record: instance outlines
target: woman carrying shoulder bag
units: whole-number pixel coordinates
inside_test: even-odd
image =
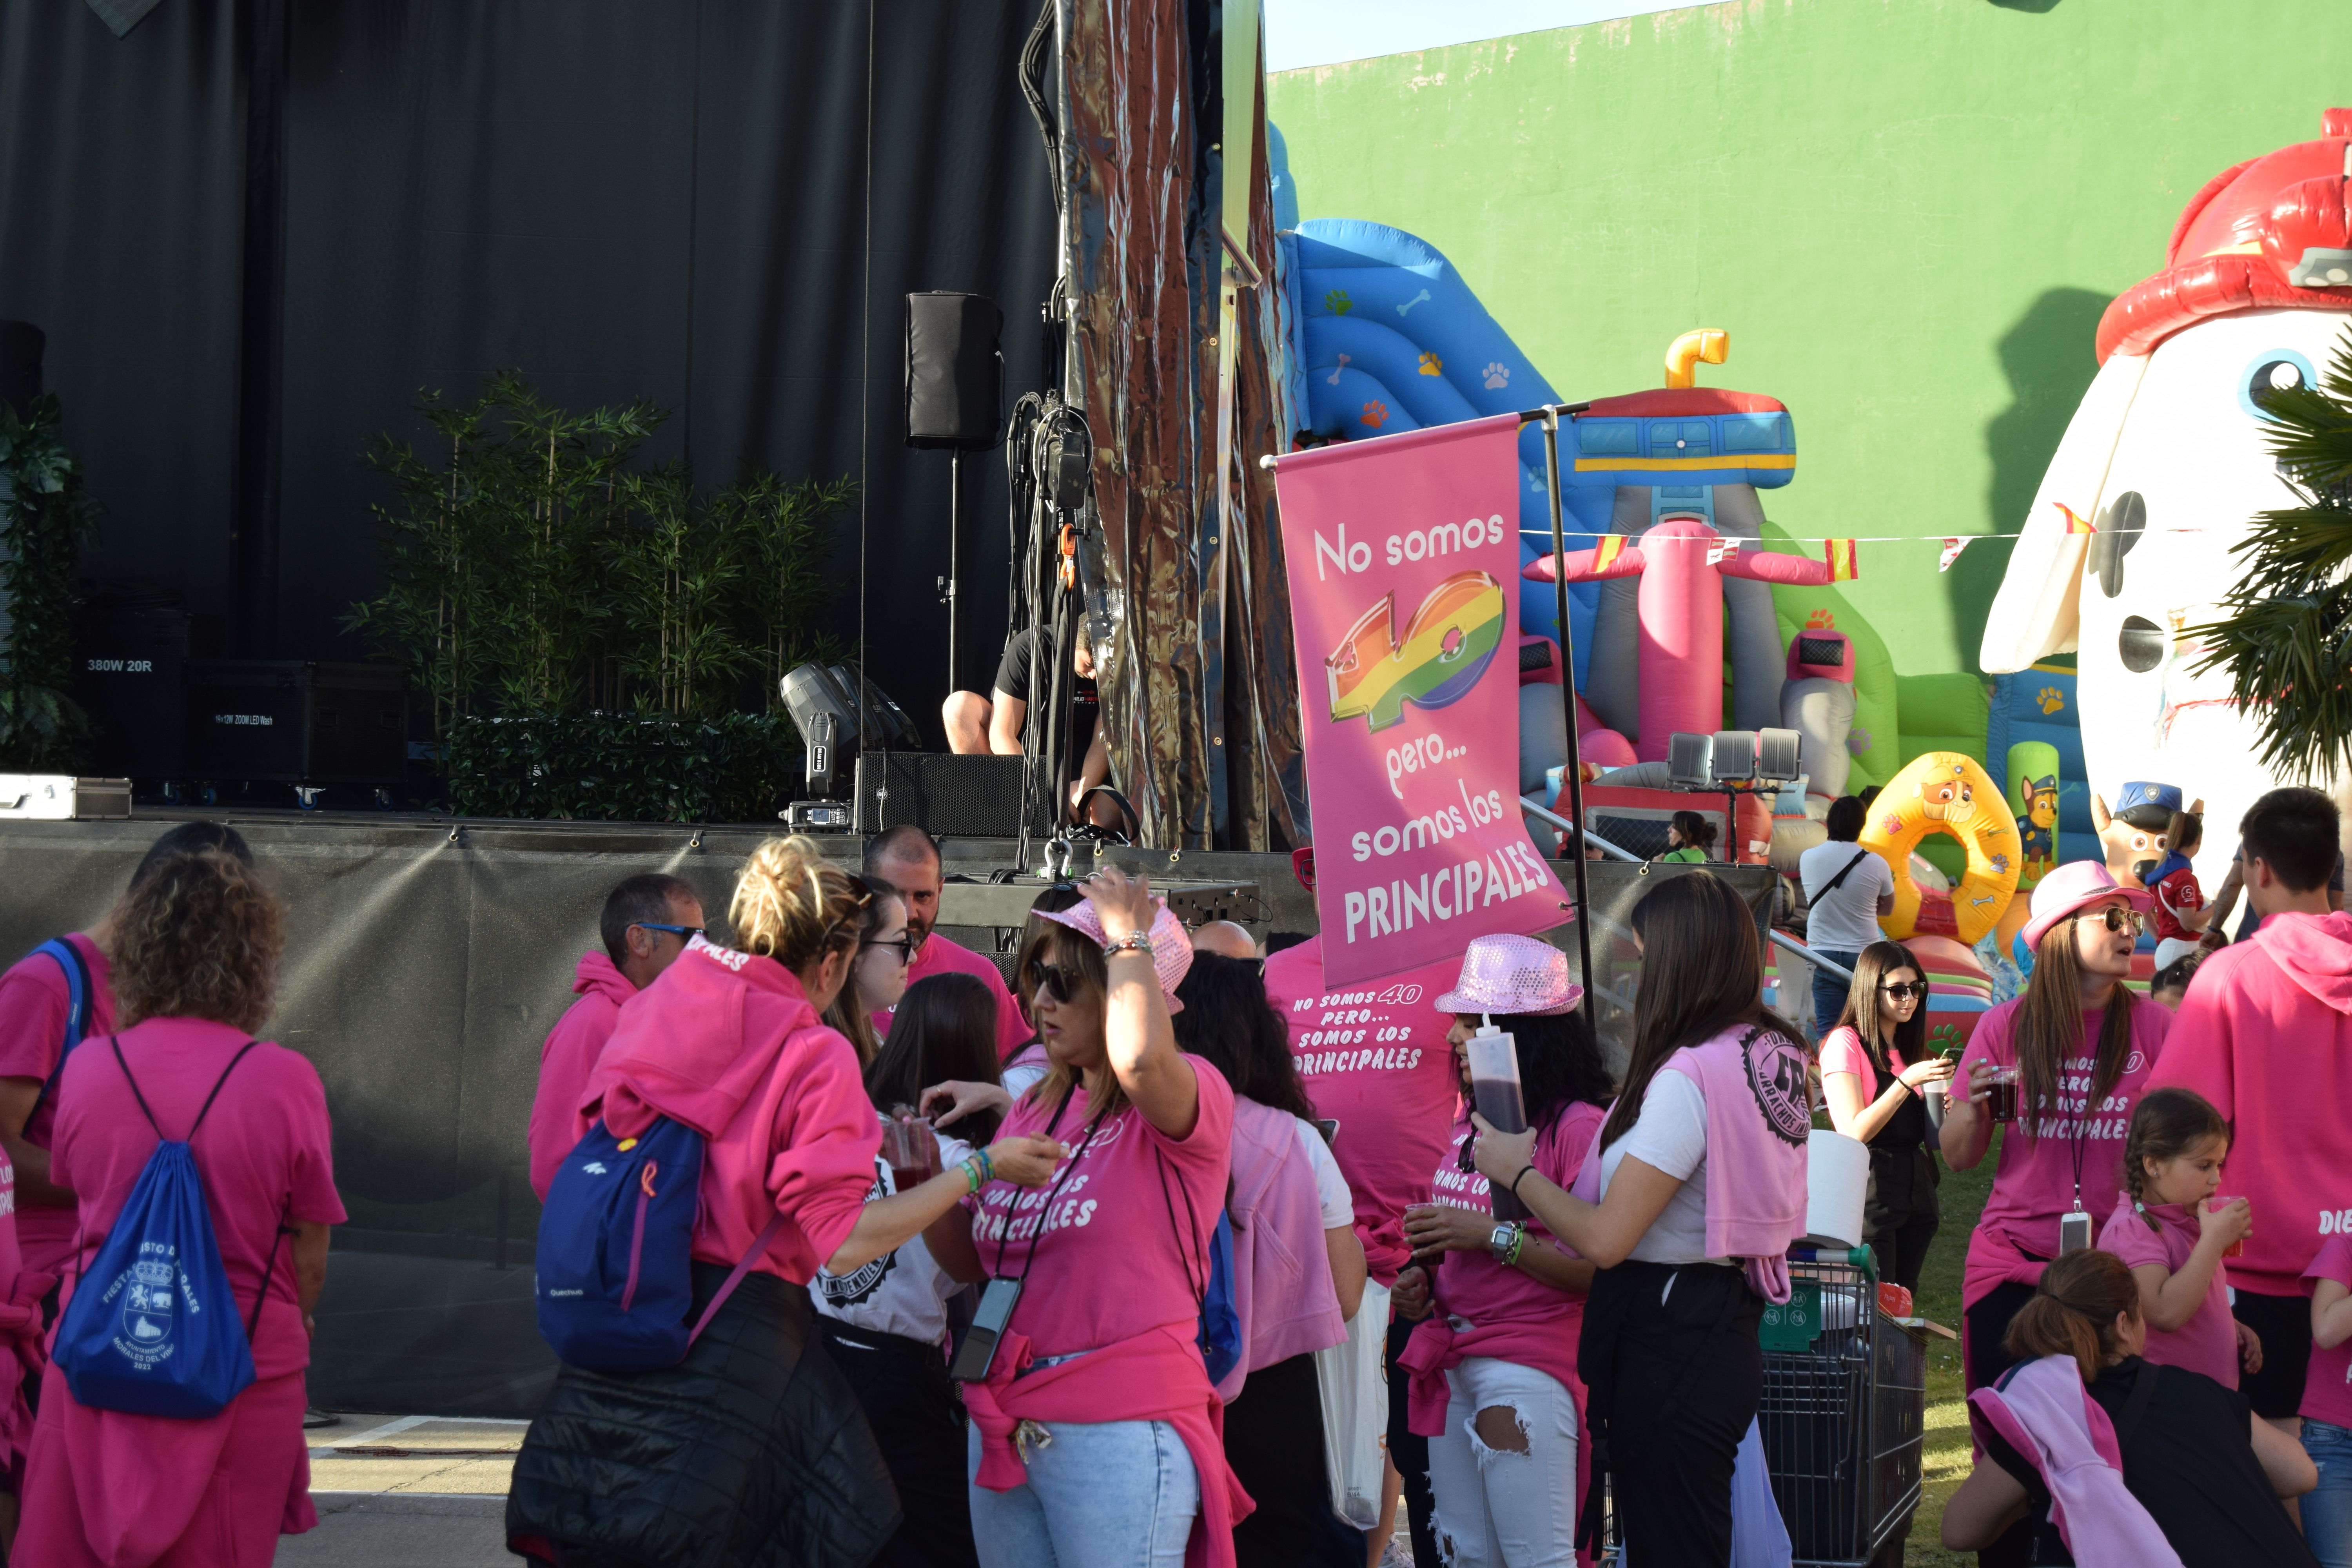
[[[1875,1251],[1882,1278],[1908,1289],[1916,1289],[1927,1247],[1940,1223],[1936,1161],[1927,1143],[1928,1131],[1923,1094],[1952,1079],[1954,1067],[1927,1049],[1925,970],[1905,947],[1882,941],[1864,949],[1854,963],[1848,997],[1833,1028],[1820,1042],[1819,1060],[1827,1107],[1834,1131],[1867,1144],[1871,1163],[1863,1240]]]
[[[517,1458],[506,1513],[509,1551],[567,1568],[723,1568],[868,1563],[897,1526],[900,1513],[889,1477],[853,1393],[824,1354],[807,1354],[814,1321],[806,1285],[819,1266],[845,1277],[902,1244],[981,1184],[991,1163],[981,1155],[908,1191],[868,1203],[881,1133],[851,1045],[820,1019],[849,980],[869,885],[826,862],[812,839],[796,837],[764,842],[742,868],[730,910],[737,950],[698,939],[625,1010],[583,1097],[611,1134],[632,1140],[665,1117],[702,1135],[704,1150],[691,1245],[694,1321],[721,1300],[679,1363],[648,1372],[615,1373],[563,1366]],[[1050,1142],[1018,1139],[992,1147],[996,1177],[1024,1184],[1044,1177],[1059,1155]]]
[[[282,941],[281,907],[252,867],[218,850],[172,858],[124,897],[112,918],[112,986],[123,1027],[117,1036],[91,1037],[68,1057],[60,1083],[50,1172],[78,1195],[81,1247],[61,1293],[61,1321],[163,1137],[190,1142],[240,1331],[249,1333],[255,1379],[215,1416],[189,1420],[89,1408],[74,1399],[59,1365],[47,1368],[26,1479],[23,1525],[9,1559],[62,1568],[131,1568],[163,1560],[187,1568],[259,1568],[272,1562],[278,1535],[315,1526],[301,1423],[312,1308],[325,1278],[330,1227],[345,1217],[333,1184],[328,1111],[317,1071],[298,1053],[251,1037],[269,1014]],[[160,1342],[191,1324],[168,1299],[155,1314],[139,1314],[125,1331]]]
[[[1476,1169],[1517,1194],[1552,1234],[1596,1268],[1578,1350],[1596,1464],[1606,1463],[1632,1558],[1644,1568],[1721,1568],[1732,1553],[1732,1480],[1738,1447],[1760,1405],[1763,1368],[1758,1333],[1764,1305],[1790,1299],[1786,1248],[1804,1233],[1809,1107],[1808,1060],[1793,1029],[1761,1006],[1762,971],[1756,919],[1735,889],[1708,871],[1696,869],[1663,882],[1633,907],[1630,924],[1643,958],[1627,1079],[1572,1185],[1565,1191],[1533,1161],[1536,1133],[1501,1134],[1475,1112]]]
[[[989,1280],[975,1322],[1002,1324],[985,1369],[968,1365],[972,1519],[981,1561],[990,1568],[1093,1568],[1097,1564],[1171,1565],[1185,1561],[1225,1568],[1234,1563],[1233,1526],[1251,1505],[1225,1463],[1220,1434],[1223,1406],[1209,1381],[1197,1336],[1210,1275],[1210,1245],[1228,1184],[1234,1096],[1220,1072],[1179,1050],[1171,1030],[1172,991],[1192,961],[1183,927],[1139,879],[1108,869],[1086,879],[1087,902],[1044,917],[1062,927],[1039,964],[1033,1009],[1052,1069],[1011,1109],[1006,1131],[1056,1139],[1074,1151],[1037,1199],[998,1183],[925,1234],[935,1258],[960,1278]]]

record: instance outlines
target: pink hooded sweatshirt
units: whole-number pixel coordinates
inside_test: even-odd
[[[1344,1342],[1348,1337],[1332,1279],[1314,1177],[1300,1144],[1297,1118],[1236,1095],[1231,1146],[1233,1194],[1227,1208],[1234,1218],[1234,1298],[1244,1333],[1244,1357],[1214,1388],[1226,1404],[1240,1394],[1247,1373]]]
[[[2119,1446],[2112,1422],[2084,1384],[2079,1365],[2072,1356],[2049,1355],[2018,1364],[1998,1385],[1980,1388],[1969,1394],[1971,1425],[1996,1431],[2040,1473],[2052,1496],[2051,1516],[2076,1563],[2085,1568],[2180,1568],[2181,1560],[2147,1510],[2126,1487]]]
[[[528,1128],[529,1179],[535,1194],[544,1203],[553,1173],[584,1131],[577,1118],[584,1087],[617,1023],[621,1007],[638,992],[601,949],[583,952],[577,963],[572,989],[579,998],[558,1021],[542,1044],[540,1073]]]
[[[2221,1179],[2223,1193],[2250,1198],[2255,1225],[2228,1272],[2232,1287],[2263,1295],[2301,1296],[2300,1276],[2326,1238],[2352,1226],[2352,912],[2273,915],[2248,942],[2223,948],[2206,958],[2176,1017],[2147,1086],[2189,1088],[2211,1101],[2235,1131]]]
[[[698,1261],[732,1266],[746,1254],[772,1214],[786,1218],[753,1269],[804,1285],[852,1232],[872,1185],[880,1130],[849,1042],[820,1021],[794,976],[773,960],[717,946],[700,936],[624,1013],[583,1092],[583,1111],[621,1137],[634,1136],[664,1115],[701,1133],[707,1142],[691,1256]]]

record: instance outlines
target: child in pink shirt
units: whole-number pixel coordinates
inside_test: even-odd
[[[2299,1512],[2305,1537],[2315,1554],[2330,1568],[2352,1563],[2352,1235],[2340,1231],[2328,1237],[2301,1279],[2311,1288],[2310,1318],[2314,1346],[2299,1409],[2303,1444],[2318,1474],[2317,1487],[2300,1500]]]
[[[2150,1091],[2134,1110],[2123,1172],[2126,1201],[2117,1205],[2100,1235],[2099,1245],[2132,1268],[2147,1331],[2145,1359],[2200,1372],[2231,1389],[2238,1387],[2242,1359],[2250,1372],[2261,1366],[2260,1339],[2231,1317],[2223,1256],[2251,1227],[2251,1207],[2242,1197],[2214,1203],[2230,1142],[2227,1124],[2210,1103],[2192,1091],[2175,1089]]]

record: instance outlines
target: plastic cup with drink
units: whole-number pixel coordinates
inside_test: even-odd
[[[1474,1107],[1497,1131],[1516,1133],[1527,1130],[1524,1100],[1514,1037],[1486,1022],[1466,1043],[1465,1055],[1471,1080]],[[1488,1182],[1496,1221],[1525,1220],[1531,1212],[1504,1185]]]
[[[903,1193],[938,1174],[940,1169],[937,1135],[929,1123],[910,1106],[894,1105],[883,1127],[881,1152],[884,1161],[891,1167],[896,1190]]]
[[[2250,1224],[2248,1230],[2226,1247],[2221,1255],[2224,1259],[2236,1258],[2243,1256],[2246,1237],[2252,1235]],[[2238,1200],[2235,1196],[2224,1195],[2217,1194],[2208,1201],[2208,1212],[2218,1213]]]
[[[2021,1074],[2018,1066],[1991,1066],[1981,1081],[1989,1119],[1995,1123],[2011,1123],[2019,1120]]]

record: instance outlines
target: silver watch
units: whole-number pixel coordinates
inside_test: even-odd
[[[1497,1262],[1507,1262],[1517,1240],[1518,1226],[1515,1224],[1507,1222],[1496,1226],[1491,1234],[1488,1244],[1490,1254]]]

